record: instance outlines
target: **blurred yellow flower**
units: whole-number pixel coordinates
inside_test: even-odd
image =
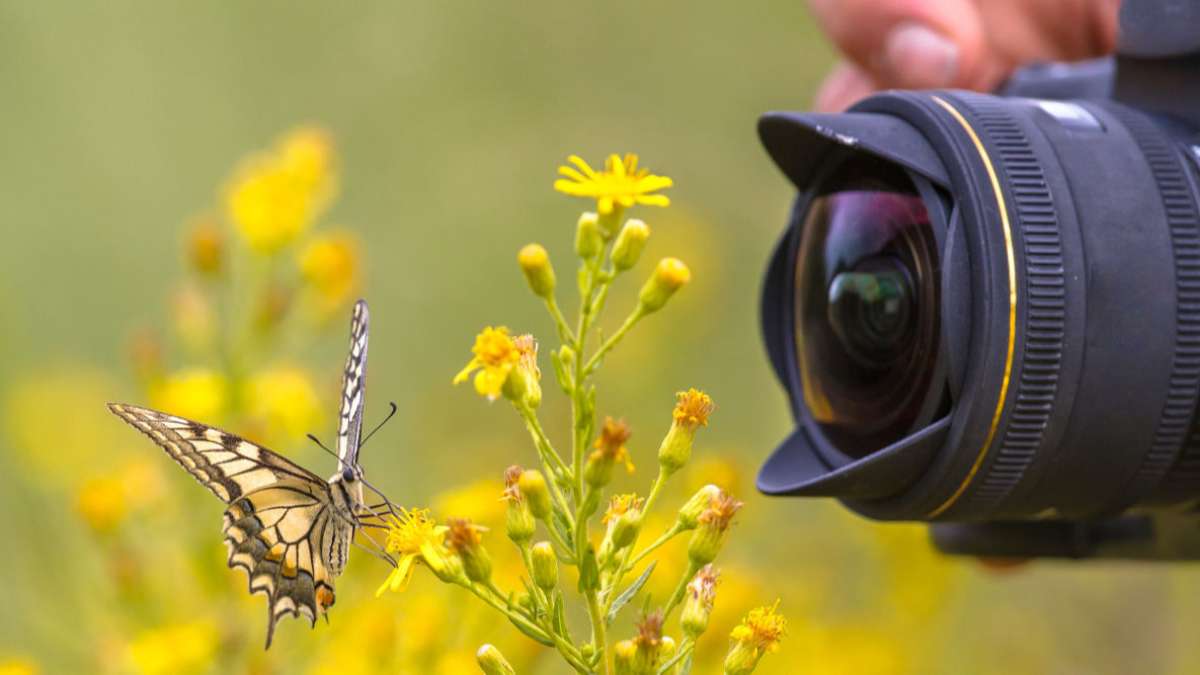
[[[308,372],[301,367],[290,365],[277,365],[251,375],[244,385],[243,400],[248,416],[263,426],[269,437],[276,438],[292,438],[301,436],[316,428],[321,418],[320,400]]]
[[[128,656],[136,671],[145,675],[177,675],[181,673],[203,672],[207,670],[218,647],[219,635],[218,628],[212,621],[202,619],[146,630],[139,635],[128,645]]]
[[[119,479],[106,476],[87,479],[76,494],[75,504],[76,510],[86,523],[97,533],[106,533],[112,531],[124,518],[128,511],[125,487]]]
[[[637,204],[659,206],[669,206],[669,200],[666,196],[656,193],[673,185],[671,178],[652,174],[646,169],[638,167],[638,157],[634,154],[627,154],[622,158],[614,153],[607,158],[603,171],[596,171],[577,155],[568,156],[568,161],[575,166],[559,166],[559,174],[564,177],[555,181],[553,189],[568,195],[596,199],[597,209],[602,215],[612,214],[615,205],[626,209]]]
[[[38,675],[40,669],[36,663],[26,658],[9,658],[0,661],[0,675]]]
[[[294,241],[311,223],[331,199],[336,182],[332,144],[324,132],[313,129],[302,129],[293,132],[283,139],[275,150],[258,154],[247,159],[235,173],[226,190],[225,197],[228,215],[252,251],[266,255],[273,254]]]
[[[437,495],[433,501],[435,511],[441,513],[455,513],[479,523],[490,526],[498,526],[504,518],[506,509],[503,499],[497,499],[496,495],[505,489],[499,481],[487,479],[481,479],[455,489]]]
[[[225,251],[225,238],[220,226],[210,214],[195,218],[189,225],[186,236],[185,253],[190,268],[203,275],[213,276],[221,273],[224,267]]]
[[[207,422],[218,420],[228,404],[228,383],[223,375],[215,371],[203,368],[195,367],[175,372],[151,387],[150,398],[153,406],[171,414]]]
[[[399,555],[397,564],[385,581],[377,590],[376,595],[380,597],[386,590],[403,591],[411,579],[417,561],[422,559],[435,573],[444,567],[446,553],[443,542],[448,528],[436,524],[427,509],[405,509],[401,507],[401,518],[393,517],[390,522],[386,546],[387,551]]]
[[[458,384],[467,380],[473,371],[477,371],[474,380],[476,392],[492,401],[498,397],[509,374],[521,359],[521,354],[506,328],[502,326],[494,328],[489,326],[477,335],[472,350],[474,357],[453,379],[453,384]]]
[[[357,291],[359,286],[360,254],[357,239],[348,232],[335,232],[315,237],[303,248],[298,257],[298,265],[302,276],[313,293],[320,311],[324,314],[332,313],[348,302]]]

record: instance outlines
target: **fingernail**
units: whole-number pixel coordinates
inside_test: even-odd
[[[958,66],[958,47],[947,38],[922,24],[906,23],[895,27],[886,37],[882,59],[882,69],[892,85],[913,88],[946,87],[954,82]]]

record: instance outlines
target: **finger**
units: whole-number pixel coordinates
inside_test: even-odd
[[[844,54],[884,87],[939,87],[952,86],[977,69],[986,48],[977,3],[973,0],[812,0],[811,4],[818,20]]]
[[[840,112],[877,89],[873,79],[863,70],[854,64],[844,61],[835,66],[819,88],[814,101],[814,109],[818,112]]]

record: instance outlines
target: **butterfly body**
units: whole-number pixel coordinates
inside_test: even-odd
[[[366,303],[358,301],[352,322],[351,349],[345,372],[338,429],[339,469],[326,480],[264,447],[215,427],[163,412],[128,404],[109,404],[110,411],[147,436],[225,504],[223,531],[228,552],[228,566],[247,571],[249,592],[268,595],[268,648],[278,619],[284,616],[307,617],[314,626],[318,615],[324,616],[335,601],[335,579],[344,571],[361,517],[367,509],[363,496],[362,468],[356,463],[360,439],[367,333]]]

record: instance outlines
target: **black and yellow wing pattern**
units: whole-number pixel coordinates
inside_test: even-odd
[[[180,417],[132,405],[110,404],[112,412],[153,440],[198,481],[228,505],[224,515],[224,530],[230,568],[239,567],[247,571],[250,592],[268,595],[268,621],[267,648],[271,643],[276,622],[281,616],[306,616],[313,624],[334,602],[334,579],[342,572],[355,528],[344,494],[335,493],[326,481],[271,451],[230,433]]]

